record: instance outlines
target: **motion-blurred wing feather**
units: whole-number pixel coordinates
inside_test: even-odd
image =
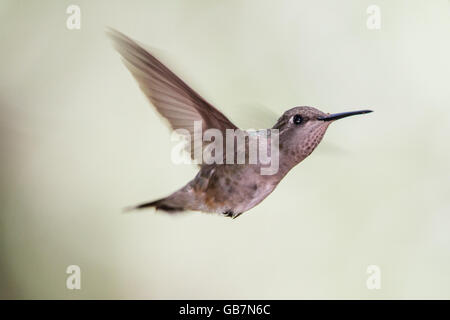
[[[187,129],[192,137],[194,133],[194,121],[202,121],[202,129],[205,130],[212,128],[220,129],[223,133],[227,129],[238,129],[228,118],[206,101],[150,53],[134,41],[116,30],[110,30],[108,34],[112,38],[115,47],[122,57],[126,65],[139,84],[141,89],[154,106],[159,113],[168,120],[173,129]],[[194,149],[191,153],[193,158]]]

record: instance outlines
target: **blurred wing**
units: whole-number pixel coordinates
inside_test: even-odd
[[[192,138],[194,133],[194,121],[202,121],[202,131],[212,128],[218,129],[223,132],[227,129],[237,129],[237,127],[224,115],[205,100],[151,54],[134,41],[123,34],[117,31],[110,29],[108,33],[112,40],[116,49],[121,55],[127,67],[138,82],[141,89],[159,113],[169,121],[170,125],[173,129],[184,129],[188,130]],[[192,147],[191,156],[193,157],[194,151]]]
[[[234,120],[239,126],[241,128],[249,129],[250,128],[260,130],[258,129],[262,129],[271,128],[280,116],[278,114],[265,105],[260,103],[248,103],[242,104],[236,107],[240,111],[236,112],[236,116]]]

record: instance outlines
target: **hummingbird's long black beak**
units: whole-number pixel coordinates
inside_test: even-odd
[[[318,120],[327,121],[331,121],[355,115],[364,114],[374,112],[371,110],[358,110],[360,111],[356,111],[337,113],[328,115],[323,117],[319,117]]]

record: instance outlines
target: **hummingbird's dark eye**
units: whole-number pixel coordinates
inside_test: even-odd
[[[303,122],[303,118],[298,114],[293,117],[293,122],[298,125],[302,123]]]

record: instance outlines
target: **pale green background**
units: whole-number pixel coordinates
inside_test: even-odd
[[[0,138],[1,156],[0,298],[108,298],[193,299],[412,298],[450,298],[450,175],[449,4],[448,0],[287,1],[0,1]],[[269,109],[278,115],[295,105],[311,105],[329,113],[369,107],[376,112],[332,124],[318,150],[287,176],[271,196],[254,209],[235,220],[195,213],[174,217],[149,211],[125,215],[120,212],[124,206],[165,196],[195,176],[195,167],[170,163],[170,131],[152,109],[104,35],[105,26],[111,26],[144,43],[186,81],[240,126],[252,126]],[[82,291],[69,291],[65,287],[67,265],[78,264],[82,271]],[[82,30],[70,32],[66,27],[67,5],[79,4],[82,11]],[[382,288],[376,292],[366,289],[366,268],[373,263],[382,270]],[[382,25],[379,31],[366,29],[366,8],[373,3],[381,7]]]

